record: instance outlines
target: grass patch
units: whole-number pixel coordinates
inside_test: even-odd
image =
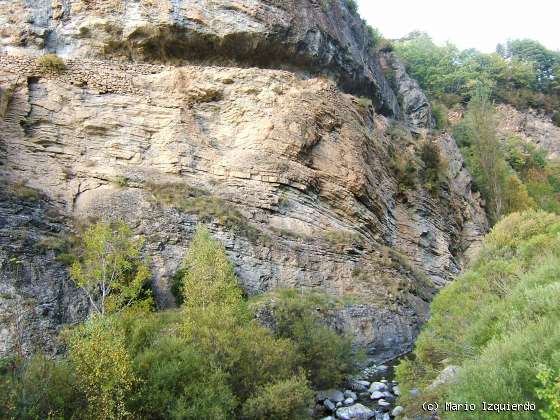
[[[121,188],[124,188],[129,186],[129,183],[130,181],[128,177],[121,175],[117,175],[112,181],[113,184]]]
[[[28,186],[25,181],[21,181],[13,184],[8,185],[8,191],[18,198],[24,201],[35,202],[39,201],[41,197],[40,191],[34,188]]]
[[[331,229],[324,232],[323,235],[324,239],[333,245],[338,249],[362,243],[360,235],[351,231],[343,229]]]
[[[66,68],[65,62],[59,57],[55,54],[47,54],[42,56],[37,59],[37,63],[39,70],[43,73],[53,73],[58,74],[63,72]]]
[[[269,240],[268,236],[261,231],[250,224],[246,217],[241,214],[235,207],[218,197],[211,195],[205,190],[180,183],[166,183],[162,184],[150,183],[145,186],[152,194],[156,201],[161,204],[175,208],[185,213],[196,215],[201,222],[215,222],[231,231],[244,236],[251,241],[254,242],[259,240],[265,242]]]

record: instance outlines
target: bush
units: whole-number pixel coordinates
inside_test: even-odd
[[[63,72],[66,68],[66,66],[63,60],[55,54],[47,54],[38,58],[37,63],[41,72],[46,73],[50,72],[53,73],[59,73]]]
[[[240,304],[242,300],[242,292],[238,285],[233,266],[229,260],[222,245],[212,239],[208,230],[200,225],[193,239],[185,263],[185,276],[183,280],[183,295],[185,299],[185,306],[189,308],[199,308],[204,309],[211,305],[216,305],[232,307]]]
[[[257,391],[257,393],[246,401],[243,407],[243,415],[248,418],[263,420],[279,420],[304,419],[309,417],[308,408],[312,400],[313,394],[309,389],[307,380],[304,375],[299,375],[286,380],[280,381],[269,385]]]
[[[91,320],[78,328],[68,335],[69,358],[75,370],[81,388],[85,393],[88,404],[88,411],[92,418],[120,418],[130,415],[127,406],[127,402],[138,379],[134,372],[131,358],[127,350],[124,335],[113,319],[99,317]]]
[[[273,292],[260,298],[261,303],[268,302],[271,306],[275,324],[275,332],[278,337],[290,339],[294,342],[301,359],[301,364],[305,369],[313,386],[322,389],[335,386],[341,383],[346,376],[354,372],[361,358],[361,354],[352,349],[352,344],[350,338],[338,334],[325,323],[331,311],[338,307],[340,303],[319,292],[301,292],[291,289],[287,289]]]
[[[428,398],[438,401],[536,402],[538,409],[546,410],[545,399],[539,402],[538,382],[539,362],[556,371],[560,368],[560,330],[554,326],[560,322],[560,314],[557,303],[560,298],[560,217],[534,210],[523,213],[514,213],[498,223],[487,237],[478,257],[469,270],[453,283],[443,289],[432,303],[432,317],[418,338],[413,358],[403,363],[397,370],[397,376],[403,388],[402,403],[406,405],[408,415],[421,414],[421,402]],[[456,383],[441,385],[435,389],[428,386],[447,365],[461,366]],[[472,418],[534,418],[535,412],[517,413],[512,417],[479,411],[470,414]],[[412,387],[421,388],[421,401],[407,393]],[[446,413],[446,418],[462,418],[459,413]]]
[[[558,127],[560,127],[560,112],[558,111],[557,111],[553,114],[552,118],[552,122]]]
[[[338,336],[315,315],[317,304],[326,311],[339,303],[323,294],[309,293],[302,300],[291,292],[285,292],[279,308],[280,335],[258,324],[245,300],[223,246],[202,227],[196,233],[185,261],[182,280],[185,302],[179,309],[156,312],[138,300],[120,310],[94,314],[85,323],[64,332],[63,338],[69,353],[59,361],[36,359],[25,365],[0,360],[0,408],[12,418],[137,418],[164,419],[171,418],[200,419],[276,419],[307,418],[312,394],[308,377],[320,387],[340,382],[356,366],[349,339]],[[90,253],[95,248],[112,265],[128,261],[130,246],[137,249],[123,229],[97,224],[87,231],[89,236],[82,241]],[[122,259],[103,254],[110,251],[117,253]],[[126,264],[125,272],[133,266]]]
[[[37,355],[28,360],[4,360],[4,364],[0,362],[0,411],[3,415],[2,418],[20,418],[24,419],[47,418],[72,418],[83,410],[86,405],[85,397],[78,387],[78,382],[72,366],[65,360],[59,361],[51,360],[41,355]]]
[[[228,419],[232,417],[236,406],[236,400],[227,383],[227,375],[220,368],[213,366],[207,354],[200,353],[187,339],[171,336],[164,336],[137,356],[135,360],[135,366],[140,376],[141,384],[140,389],[134,397],[134,412],[142,418],[161,419],[173,418],[202,419]]]
[[[560,375],[556,375],[556,380],[553,371],[553,370],[545,366],[542,366],[536,378],[540,381],[540,385],[536,391],[537,395],[547,405],[539,412],[544,420],[552,420],[560,418]],[[559,358],[560,354],[558,354]]]
[[[420,146],[420,157],[424,165],[422,172],[422,177],[427,189],[433,192],[437,191],[444,176],[444,172],[445,166],[441,157],[439,147],[434,142],[426,141]]]
[[[432,114],[435,120],[436,125],[436,129],[440,130],[444,130],[449,126],[448,117],[448,112],[447,108],[443,105],[437,104],[432,105]]]

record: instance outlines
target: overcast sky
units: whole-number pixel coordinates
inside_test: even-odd
[[[466,0],[460,1],[440,0],[358,0],[360,15],[367,20],[370,25],[376,27],[388,38],[399,38],[416,29],[426,32],[438,43],[450,41],[462,49],[474,47],[483,52],[493,52],[497,44],[511,38],[530,38],[539,41],[549,49],[560,50],[560,0]]]

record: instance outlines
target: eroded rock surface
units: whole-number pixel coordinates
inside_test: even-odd
[[[396,98],[380,69],[377,57],[371,54],[371,41],[364,23],[357,14],[350,9],[345,1],[301,0],[247,0],[225,1],[203,0],[108,0],[96,1],[74,0],[22,1],[0,0],[0,24],[3,36],[0,40],[0,52],[34,54],[46,50],[67,58],[107,57],[155,61],[200,60],[218,63],[227,62],[271,68],[293,66],[333,78],[344,91],[371,98],[377,110],[388,116],[399,117],[400,111]]]
[[[404,63],[392,52],[382,54],[381,59],[382,67],[387,75],[392,86],[397,95],[399,105],[405,120],[408,125],[413,128],[435,128],[435,122],[432,113],[431,104],[417,82],[408,75]]]
[[[348,305],[333,318],[337,326],[353,333],[375,358],[389,358],[410,349],[421,324],[428,318],[428,302],[436,289],[452,279],[461,267],[464,255],[476,247],[487,226],[478,198],[470,190],[470,179],[453,139],[445,136],[436,139],[449,165],[449,177],[440,190],[432,194],[420,187],[403,195],[392,168],[390,152],[390,120],[364,107],[356,97],[341,92],[335,83],[289,71],[213,66],[181,66],[122,64],[80,59],[68,60],[66,72],[42,74],[33,58],[0,55],[0,87],[17,85],[0,126],[0,143],[3,151],[1,174],[9,183],[24,182],[46,195],[52,205],[69,218],[97,217],[126,220],[138,234],[145,235],[154,270],[153,285],[159,307],[173,306],[169,280],[178,269],[198,223],[206,223],[214,235],[224,243],[246,292],[251,295],[278,287],[318,288],[348,299]],[[52,289],[76,316],[84,312],[73,291],[64,289],[68,275],[60,267],[60,274],[42,280],[46,289]],[[52,263],[30,254],[23,259],[27,272],[53,269]],[[75,318],[55,315],[46,314],[49,323],[55,326]],[[16,283],[12,273],[3,268],[2,288]],[[3,246],[4,265],[8,257],[6,241]],[[161,200],[161,191],[168,192],[168,200]],[[25,291],[14,288],[13,293],[23,296]],[[1,327],[9,333],[11,323]],[[17,215],[8,214],[11,224]]]
[[[503,136],[517,135],[526,141],[532,142],[547,152],[548,158],[552,159],[556,159],[560,158],[560,127],[554,125],[550,118],[533,110],[522,112],[508,105],[499,105],[497,108],[498,113],[499,131]]]

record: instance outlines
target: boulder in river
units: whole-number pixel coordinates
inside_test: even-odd
[[[338,419],[345,420],[367,420],[375,416],[375,412],[369,408],[363,405],[358,403],[348,407],[339,408],[336,413]]]

